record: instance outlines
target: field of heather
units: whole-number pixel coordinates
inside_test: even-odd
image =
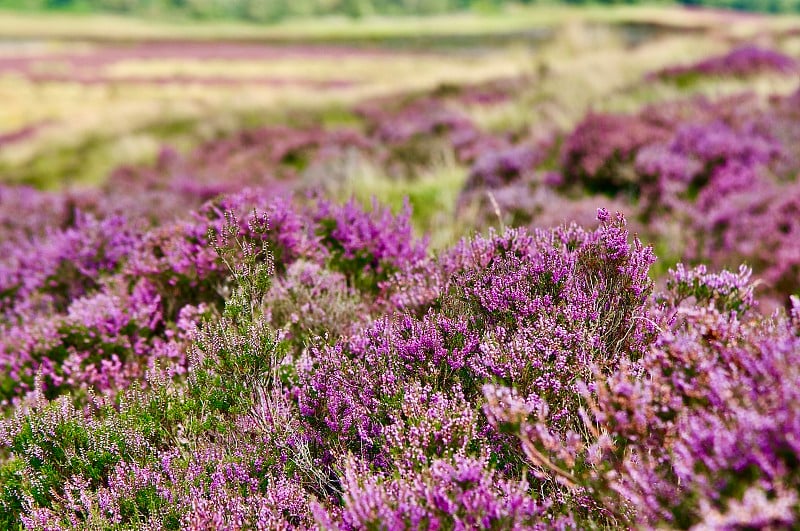
[[[292,20],[273,26],[204,22],[145,22],[102,15],[0,15],[0,530],[476,529],[662,529],[735,530],[800,528],[800,19],[669,7],[538,7],[514,7],[500,13],[401,18]]]

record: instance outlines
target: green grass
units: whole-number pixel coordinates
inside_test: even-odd
[[[465,36],[484,37],[495,34],[511,33],[556,26],[567,23],[584,22],[619,24],[632,23],[649,23],[682,27],[704,27],[715,22],[712,14],[687,16],[687,12],[676,6],[657,4],[642,6],[593,6],[577,7],[545,4],[533,7],[508,9],[494,13],[465,13],[420,17],[367,17],[359,19],[336,17],[290,20],[274,25],[226,21],[151,20],[126,16],[55,12],[36,13],[0,10],[0,35],[8,37],[108,40],[140,40],[144,39],[177,40],[181,39],[295,42],[379,41],[383,39],[414,38],[425,36]],[[782,18],[780,24],[788,26],[800,19],[796,16]]]
[[[450,245],[469,232],[469,227],[460,227],[452,222],[456,217],[456,204],[461,190],[467,177],[468,169],[455,162],[453,153],[446,152],[412,177],[402,178],[388,176],[378,168],[370,165],[363,165],[334,190],[342,201],[352,197],[369,207],[374,197],[398,212],[407,200],[412,208],[412,222],[418,235],[429,235],[432,248],[440,249]]]
[[[178,117],[161,120],[130,131],[123,135],[114,134],[104,135],[102,130],[69,145],[46,150],[21,165],[0,162],[0,174],[4,181],[31,185],[43,189],[59,189],[66,184],[94,186],[103,182],[111,170],[123,164],[148,164],[154,161],[161,146],[166,145],[187,153],[204,141],[212,140],[239,130],[290,123],[298,127],[320,126],[325,127],[358,126],[361,122],[347,107],[336,104],[305,108],[265,109],[246,109],[215,114],[211,116]]]

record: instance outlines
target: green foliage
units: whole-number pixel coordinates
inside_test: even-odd
[[[2,6],[7,9],[28,11],[47,10],[85,13],[103,12],[153,17],[169,16],[202,20],[219,19],[235,19],[261,23],[275,23],[286,19],[322,16],[345,16],[355,18],[373,15],[404,16],[422,16],[469,10],[476,13],[491,15],[510,5],[531,5],[541,0],[7,0]],[[800,0],[678,0],[678,3],[689,6],[699,6],[757,12],[776,13],[800,12]],[[574,5],[595,5],[644,4],[643,0],[559,0],[555,3]]]
[[[230,419],[250,413],[264,392],[282,378],[291,378],[277,363],[287,354],[284,346],[261,318],[261,302],[271,283],[273,268],[271,255],[259,239],[239,236],[239,220],[229,213],[221,234],[210,234],[209,238],[220,259],[231,268],[231,293],[219,320],[206,324],[196,341],[188,378],[171,377],[157,366],[148,373],[146,390],[131,388],[114,400],[97,397],[92,393],[86,410],[78,409],[68,395],[51,401],[53,391],[40,375],[34,381],[34,393],[20,414],[0,422],[0,441],[6,449],[0,469],[0,529],[13,529],[19,527],[19,516],[29,502],[44,508],[57,508],[76,479],[92,490],[107,485],[109,476],[119,463],[152,464],[161,450],[172,448],[191,449],[202,441],[223,437],[233,424]],[[165,528],[178,529],[179,515],[153,486],[143,486],[120,502],[122,522],[134,524],[144,522],[152,515],[162,515]],[[83,344],[91,335],[87,330],[75,328],[66,330],[70,342]],[[262,236],[267,229],[266,218],[255,216],[249,227],[250,234]],[[96,350],[116,347],[97,343]]]
[[[10,0],[3,7],[20,10],[42,10],[78,12],[104,12],[150,16],[161,16],[168,15],[202,20],[215,19],[237,19],[263,23],[274,23],[285,19],[318,16],[341,15],[355,18],[372,15],[428,15],[466,10],[479,13],[492,14],[511,4],[532,4],[537,0]],[[679,0],[682,5],[712,7],[748,11],[775,13],[800,12],[800,0]],[[576,5],[605,4],[641,4],[642,0],[561,0],[561,3]]]
[[[3,427],[4,436],[8,441],[8,449],[15,456],[3,463],[0,473],[0,512],[4,515],[0,520],[2,528],[11,528],[23,506],[24,500],[33,500],[41,507],[50,507],[54,499],[62,496],[69,479],[79,477],[96,486],[103,483],[114,466],[121,461],[134,459],[146,453],[148,447],[124,417],[115,415],[111,407],[98,404],[95,418],[88,421],[83,412],[77,410],[66,396],[48,403],[41,393],[41,383],[39,381],[36,401],[25,414],[8,420]]]
[[[701,6],[749,11],[773,13],[783,13],[800,12],[800,1],[796,0],[682,0],[681,3],[685,5]]]
[[[92,11],[144,15],[159,15],[168,14],[200,19],[222,18],[247,20],[257,22],[275,22],[288,18],[331,15],[358,17],[375,14],[396,15],[424,15],[449,12],[473,7],[482,11],[493,10],[507,2],[503,0],[18,0],[10,7],[18,9],[31,9],[73,11]]]

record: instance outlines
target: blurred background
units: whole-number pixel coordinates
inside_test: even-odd
[[[671,96],[676,88],[642,81],[643,74],[671,63],[688,62],[751,40],[772,42],[794,54],[800,46],[800,35],[792,32],[798,18],[664,4],[632,5],[593,4],[584,5],[473,0],[0,0],[0,177],[3,181],[33,184],[40,187],[101,183],[120,164],[154,162],[164,144],[183,152],[201,143],[239,130],[269,124],[359,125],[355,103],[388,94],[408,94],[443,87],[460,87],[495,80],[518,80],[500,104],[466,106],[466,113],[489,130],[507,127],[567,127],[590,108],[601,110],[628,107]],[[800,0],[696,1],[690,3],[789,13],[800,8]]]

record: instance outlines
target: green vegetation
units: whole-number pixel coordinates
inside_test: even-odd
[[[471,9],[482,11],[491,11],[511,2],[504,0],[9,0],[4,6],[14,9],[37,10],[57,10],[79,12],[94,12],[127,13],[158,16],[166,14],[205,19],[227,18],[266,22],[272,22],[288,18],[327,15],[342,15],[356,17],[376,14],[387,15],[425,15]],[[532,0],[524,0],[516,3],[529,4]]]
[[[345,16],[354,18],[376,15],[398,16],[415,15],[429,15],[462,11],[489,13],[499,11],[509,6],[541,4],[543,0],[5,0],[2,4],[6,9],[30,11],[61,11],[81,13],[110,13],[131,14],[148,17],[162,17],[212,20],[216,19],[243,20],[261,23],[271,23],[287,19],[326,16]],[[774,13],[800,12],[800,0],[677,0],[678,4]],[[560,0],[555,2],[544,0],[544,3],[569,4],[575,5],[650,4],[655,3],[638,0]]]

